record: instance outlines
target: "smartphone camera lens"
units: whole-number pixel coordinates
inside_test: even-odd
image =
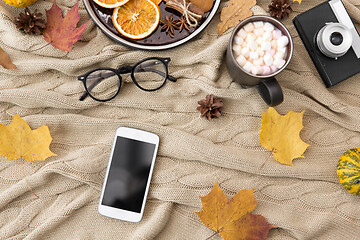
[[[338,46],[343,42],[343,36],[342,34],[338,32],[333,32],[335,33],[332,33],[330,37],[330,41],[333,45]]]

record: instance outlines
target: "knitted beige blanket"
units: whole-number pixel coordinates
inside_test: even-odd
[[[189,43],[168,51],[152,52],[130,49],[110,40],[91,22],[82,38],[69,54],[49,46],[31,53],[24,52],[46,44],[42,37],[25,35],[16,29],[13,20],[23,9],[11,7],[0,1],[0,44],[20,70],[6,70],[0,67],[0,123],[9,124],[14,114],[20,114],[34,129],[44,124],[49,126],[53,141],[49,148],[57,155],[43,162],[24,163],[24,175],[20,161],[6,161],[0,158],[0,239],[112,239],[205,240],[214,233],[202,224],[195,212],[201,209],[200,196],[207,195],[216,180],[229,198],[241,189],[254,189],[258,205],[254,213],[263,215],[270,223],[278,227],[270,231],[268,240],[297,239],[351,240],[360,239],[360,197],[347,193],[338,182],[336,167],[339,158],[346,150],[360,146],[360,74],[330,89],[326,89],[307,53],[291,21],[298,14],[319,4],[320,0],[303,0],[301,5],[294,4],[291,19],[284,21],[294,38],[295,52],[290,65],[277,77],[285,93],[285,102],[276,108],[282,115],[291,110],[299,112],[305,110],[302,138],[311,145],[305,153],[305,158],[294,160],[294,167],[282,165],[273,160],[271,153],[259,145],[259,134],[262,114],[267,108],[255,89],[243,89],[232,81],[226,69],[224,56],[230,35],[230,31],[219,37],[216,33],[216,26],[219,21],[219,13],[201,35]],[[101,216],[96,210],[115,130],[121,126],[127,126],[154,132],[160,136],[160,146],[143,219],[140,223],[129,223]],[[116,67],[123,64],[131,64],[150,56],[171,57],[170,73],[179,79],[176,83],[169,82],[161,90],[151,93],[143,92],[131,82],[125,83],[119,95],[112,101],[101,103],[88,98],[81,103],[78,99],[84,88],[75,77],[97,67]],[[225,112],[221,118],[210,122],[200,118],[196,109],[198,100],[204,98],[208,93],[224,98]],[[360,23],[360,0],[344,0],[345,4],[354,20]],[[50,9],[53,0],[39,0],[30,9]],[[57,0],[58,4],[64,11],[75,5],[78,0]],[[258,6],[254,10],[257,14],[267,8],[270,0],[258,0]],[[82,3],[80,3],[81,24],[89,19]],[[35,197],[30,191],[26,179],[39,197]],[[213,240],[221,238],[214,235]]]

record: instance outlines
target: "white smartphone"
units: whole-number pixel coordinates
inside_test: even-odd
[[[148,132],[131,128],[123,127],[119,127],[116,132],[106,173],[99,202],[98,209],[99,213],[105,216],[131,222],[139,222],[142,218],[146,201],[157,152],[159,143],[159,137],[155,134]]]

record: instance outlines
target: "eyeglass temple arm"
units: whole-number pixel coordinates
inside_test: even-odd
[[[170,81],[175,82],[178,80],[174,77],[170,75],[167,76],[167,77]]]
[[[80,96],[79,100],[82,101],[86,99],[86,97],[89,95],[85,90],[81,96]]]
[[[162,72],[158,70],[154,69],[147,69],[147,67],[153,66],[163,62],[159,61],[152,61],[154,62],[143,63],[140,65],[137,66],[144,72],[147,70],[153,70],[152,72],[158,73],[160,75],[164,77],[165,74]],[[118,71],[121,73],[129,73],[131,72],[133,67],[123,67],[118,69]],[[176,78],[168,74],[167,79],[173,82],[176,82],[177,80]],[[163,58],[165,59],[161,59],[167,63],[168,63],[172,60],[169,58]],[[125,72],[122,71],[126,70],[125,71]]]
[[[154,69],[141,69],[142,72],[153,72],[158,74],[162,76],[163,77],[165,77],[165,73],[162,72],[158,70]],[[176,82],[177,80],[176,78],[170,75],[169,76],[168,74],[167,79],[173,82]]]
[[[147,72],[147,71],[156,73],[162,76],[163,77],[165,77],[165,73],[162,72],[158,70],[154,69],[147,68],[145,69],[142,67],[138,68],[139,70],[137,72],[143,71],[141,72]],[[170,75],[167,75],[167,79],[173,82],[176,82],[177,80],[176,78]]]
[[[90,91],[103,79],[101,78],[99,79],[94,82],[88,87],[88,91]],[[88,95],[89,95],[87,91],[84,91],[82,95],[80,96],[79,100],[81,101],[85,100]]]
[[[178,79],[168,74],[168,77],[167,77],[170,81],[174,82],[178,81],[176,80]],[[164,59],[163,59],[167,64],[172,60],[170,58],[166,58]]]
[[[100,74],[93,76],[88,76],[87,79],[96,78],[101,77],[95,81],[87,88],[88,90],[89,91],[90,91],[100,82],[104,79],[115,75],[115,73],[108,73],[104,74]],[[79,100],[81,101],[85,100],[88,95],[89,95],[87,91],[84,91],[82,95],[80,96]]]

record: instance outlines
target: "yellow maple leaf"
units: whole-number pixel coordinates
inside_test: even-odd
[[[15,115],[12,122],[8,125],[4,125],[0,124],[0,157],[6,157],[7,160],[11,160],[22,159],[30,162],[37,161],[43,161],[51,156],[55,156],[57,155],[50,151],[49,146],[52,140],[48,127],[44,125],[39,128],[35,130],[31,130],[30,126],[19,116]]]
[[[296,158],[303,158],[302,154],[303,154],[309,145],[302,141],[299,135],[300,132],[303,128],[302,120],[304,112],[298,113],[291,111],[284,116],[278,114],[274,108],[271,107],[263,114],[262,123],[260,134],[260,144],[265,148],[272,151],[274,159],[282,164],[293,165],[292,160]]]
[[[260,215],[250,214],[250,212],[254,210],[257,205],[257,202],[253,193],[255,190],[240,190],[229,202],[223,191],[219,187],[215,181],[215,185],[209,194],[201,198],[203,208],[200,212],[196,212],[203,224],[217,233],[225,240],[244,240],[251,239],[255,240],[266,239],[268,233],[271,228],[275,228],[275,226],[269,224],[264,217]]]
[[[293,2],[299,2],[297,3],[301,4],[302,0],[293,0]]]

